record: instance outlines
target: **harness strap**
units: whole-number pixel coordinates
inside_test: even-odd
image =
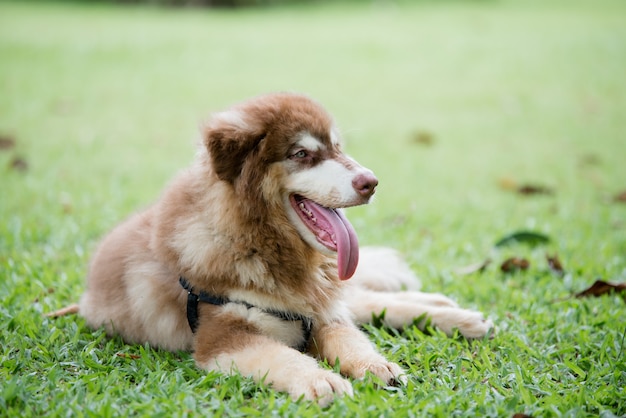
[[[301,321],[302,330],[304,337],[304,341],[300,346],[296,347],[299,351],[303,352],[307,351],[312,331],[312,319],[308,317],[295,313],[268,309],[259,308],[244,301],[233,301],[227,298],[214,295],[201,291],[198,294],[194,293],[194,289],[184,277],[180,276],[179,281],[180,285],[188,292],[187,305],[186,309],[188,322],[193,334],[197,331],[199,321],[198,312],[198,306],[200,302],[211,304],[217,306],[221,306],[230,303],[236,303],[244,305],[248,309],[255,308],[284,321]]]

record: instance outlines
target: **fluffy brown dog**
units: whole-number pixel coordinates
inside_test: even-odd
[[[272,384],[275,389],[326,404],[336,395],[353,393],[350,382],[334,372],[319,367],[314,357],[339,362],[342,375],[361,379],[368,371],[388,384],[405,380],[402,369],[379,354],[353,321],[363,322],[386,309],[385,320],[393,327],[402,327],[423,314],[449,334],[456,327],[467,337],[483,337],[493,325],[478,313],[457,308],[452,301],[440,295],[398,291],[402,288],[416,288],[416,278],[390,249],[363,249],[358,270],[359,250],[355,232],[339,209],[369,202],[378,183],[373,173],[342,153],[338,131],[326,111],[307,97],[290,94],[275,94],[256,98],[214,115],[203,131],[203,142],[195,163],[171,183],[156,204],[119,225],[102,241],[93,258],[79,312],[93,328],[104,327],[109,334],[119,334],[130,343],[146,343],[169,350],[192,350],[199,368],[239,373]]]

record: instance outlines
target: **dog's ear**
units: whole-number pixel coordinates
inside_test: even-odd
[[[212,162],[213,169],[219,179],[232,183],[240,175],[246,157],[259,143],[266,136],[261,128],[245,121],[240,112],[233,110],[216,114],[204,129],[204,142]]]

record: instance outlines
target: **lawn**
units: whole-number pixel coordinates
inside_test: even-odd
[[[626,302],[618,292],[594,297],[574,297],[597,280],[626,283],[626,197],[618,198],[626,189],[626,3],[622,1],[504,1],[326,2],[257,10],[168,9],[95,3],[0,2],[0,416],[342,416],[512,416],[517,413],[540,417],[626,416]],[[379,175],[380,185],[374,203],[347,211],[363,244],[392,246],[401,251],[421,278],[424,290],[446,293],[465,306],[482,311],[499,326],[493,338],[470,342],[433,331],[428,336],[413,327],[400,332],[372,327],[366,329],[374,345],[408,371],[410,381],[404,387],[378,388],[372,380],[354,381],[355,398],[339,399],[325,410],[241,378],[199,371],[188,353],[168,353],[145,346],[131,346],[86,327],[83,320],[72,315],[52,321],[42,315],[77,300],[83,289],[87,263],[99,238],[124,217],[154,200],[168,179],[193,160],[198,124],[210,113],[253,95],[276,90],[305,92],[323,103],[334,115],[343,132],[348,152]],[[550,238],[548,243],[519,242],[495,247],[498,240],[517,231],[529,231]],[[500,265],[513,256],[527,260],[528,268],[504,273]],[[557,256],[563,270],[550,268],[546,256]],[[492,262],[482,270],[466,269],[489,258]]]

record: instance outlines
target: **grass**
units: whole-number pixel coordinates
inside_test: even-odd
[[[626,304],[616,294],[593,298],[566,298],[598,279],[626,282],[626,206],[612,198],[626,188],[626,82],[626,5],[620,1],[487,2],[359,2],[241,11],[178,10],[79,3],[0,3],[0,135],[16,144],[0,151],[0,389],[0,415],[5,416],[242,416],[511,416],[516,412],[537,416],[626,416]],[[421,278],[425,290],[447,293],[466,306],[484,311],[500,327],[493,339],[471,342],[408,329],[403,332],[367,327],[368,334],[382,352],[409,370],[407,387],[378,389],[373,381],[354,382],[356,397],[338,400],[325,411],[244,379],[197,371],[188,353],[167,353],[144,346],[132,346],[87,328],[80,318],[45,319],[42,314],[79,299],[89,257],[99,237],[124,217],[154,200],[169,177],[192,161],[198,122],[207,114],[252,95],[275,90],[306,92],[324,103],[342,126],[349,153],[376,172],[381,182],[375,203],[348,211],[363,244],[391,245],[403,252]],[[494,250],[493,244],[508,233],[525,229],[548,234],[551,243],[532,248],[521,244]],[[529,259],[529,270],[504,275],[498,267],[510,255]],[[553,195],[523,196],[511,190],[514,184],[538,184],[553,189]],[[461,276],[456,269],[488,258],[494,261],[484,272]],[[557,253],[567,273],[562,277],[549,271],[544,255]]]

